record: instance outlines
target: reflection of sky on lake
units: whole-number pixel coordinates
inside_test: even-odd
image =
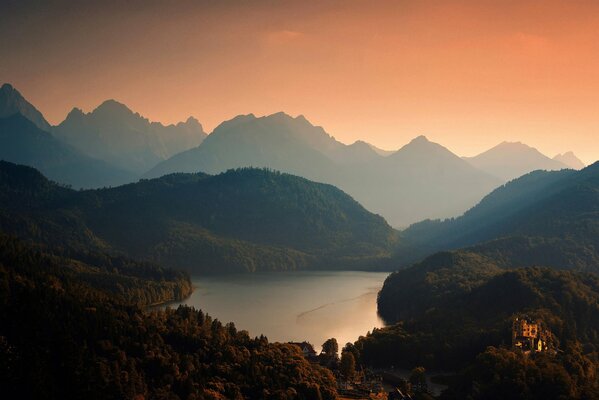
[[[201,309],[225,323],[233,320],[238,329],[246,329],[253,336],[263,334],[273,341],[310,341],[318,349],[325,340],[331,337],[336,337],[341,347],[348,341],[355,341],[360,335],[364,335],[374,327],[379,327],[383,325],[376,312],[376,295],[388,273],[350,272],[338,272],[305,272],[265,273],[196,278],[193,282],[197,289],[184,303]]]

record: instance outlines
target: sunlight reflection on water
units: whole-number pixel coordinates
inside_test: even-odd
[[[354,341],[360,336],[383,324],[376,311],[376,295],[388,273],[333,271],[331,272],[306,272],[264,273],[194,278],[193,282],[196,288],[192,296],[182,303],[199,308],[223,322],[233,321],[238,329],[246,329],[253,336],[263,334],[273,341],[310,341],[318,351],[322,342],[331,337],[336,337],[341,348],[348,341]]]

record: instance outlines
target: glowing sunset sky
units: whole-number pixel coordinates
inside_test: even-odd
[[[128,2],[127,6],[109,2],[73,2],[48,2],[44,5],[2,1],[0,11],[0,82],[10,82],[41,110],[52,124],[60,122],[74,105],[88,112],[105,99],[114,98],[151,119],[171,123],[195,115],[210,132],[220,121],[251,112],[261,116],[282,110],[293,115],[302,114],[346,144],[361,139],[394,150],[421,133],[462,155],[473,155],[504,140],[522,141],[550,155],[572,149],[586,163],[599,159],[599,1],[381,1],[337,1],[318,2],[256,1],[241,2],[217,1]]]

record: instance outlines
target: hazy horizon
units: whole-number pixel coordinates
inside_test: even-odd
[[[410,1],[377,3],[328,1],[315,4],[264,1],[240,4],[211,2],[180,2],[174,7],[160,2],[128,3],[109,2],[76,4],[53,0],[41,5],[30,2],[3,3],[0,15],[0,34],[11,39],[0,44],[0,81],[11,83],[55,125],[75,106],[87,112],[112,97],[155,122],[175,123],[193,115],[210,131],[220,122],[240,114],[267,115],[281,110],[293,116],[301,114],[345,144],[361,139],[383,149],[397,149],[421,134],[463,156],[474,156],[504,141],[521,141],[550,156],[571,150],[587,164],[595,161],[598,153],[596,108],[599,101],[599,61],[597,25],[599,4],[591,2],[479,2],[459,1],[436,3]]]

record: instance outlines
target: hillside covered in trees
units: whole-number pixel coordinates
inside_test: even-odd
[[[531,399],[564,398],[586,399],[599,397],[599,376],[596,372],[599,367],[599,279],[593,258],[573,247],[568,247],[543,238],[520,237],[503,239],[464,249],[437,253],[410,267],[391,274],[386,280],[378,298],[378,312],[390,325],[372,332],[355,343],[363,364],[377,366],[401,366],[409,368],[420,365],[433,369],[459,372],[447,381],[449,388],[442,397],[449,399],[472,398],[476,399],[499,398]],[[511,349],[511,329],[513,318],[526,316],[539,321],[552,333],[549,342],[553,352],[524,356],[521,351]]]
[[[250,338],[246,331],[238,331],[233,324],[223,324],[200,311],[185,307],[147,312],[142,308],[154,302],[180,298],[190,291],[190,283],[185,274],[154,266],[97,254],[66,255],[20,241],[12,237],[0,235],[0,393],[9,398],[63,399],[68,398],[107,399],[234,399],[251,398],[274,399],[332,399],[336,397],[335,380],[329,371],[306,362],[297,346],[271,343],[264,337]]]
[[[31,168],[0,162],[0,228],[16,236],[71,249],[100,249],[195,272],[209,273],[316,268],[366,268],[376,266],[389,255],[396,242],[396,232],[379,216],[370,213],[350,197],[335,187],[268,170],[250,169],[233,170],[216,176],[201,174],[175,174],[114,188],[83,191],[74,191],[53,183]]]
[[[367,365],[415,367],[420,365],[433,369],[459,372],[448,380],[449,388],[442,397],[448,399],[529,398],[597,398],[599,394],[598,356],[599,332],[599,163],[580,171],[534,172],[513,181],[484,198],[478,205],[459,218],[445,221],[425,221],[402,232],[400,256],[412,248],[414,259],[439,248],[463,248],[435,253],[408,268],[400,270],[388,276],[378,297],[378,311],[390,326],[375,330],[356,342],[361,361]],[[540,321],[552,333],[548,340],[551,351],[527,356],[511,347],[512,322],[518,316]]]
[[[599,162],[580,171],[566,170],[549,172],[545,171],[536,171],[512,181],[489,194],[477,205],[458,218],[441,221],[428,220],[413,225],[401,233],[401,245],[397,255],[398,263],[405,266],[437,251],[461,248],[468,246],[480,245],[476,251],[490,256],[499,262],[514,266],[533,265],[547,265],[585,270],[597,270],[599,263]]]
[[[436,254],[411,268],[390,275],[379,295],[378,306],[380,314],[390,325],[372,332],[358,340],[355,345],[362,364],[380,367],[396,366],[410,368],[420,365],[432,370],[455,371],[453,376],[445,378],[449,388],[442,397],[448,399],[471,398],[477,399],[500,398],[530,399],[565,398],[590,399],[599,396],[599,377],[596,372],[599,365],[599,278],[596,274],[537,267],[505,269],[494,263],[492,259],[463,251]],[[520,350],[511,350],[511,328],[514,317],[525,317],[540,321],[551,332],[549,347],[558,351],[524,356]]]

